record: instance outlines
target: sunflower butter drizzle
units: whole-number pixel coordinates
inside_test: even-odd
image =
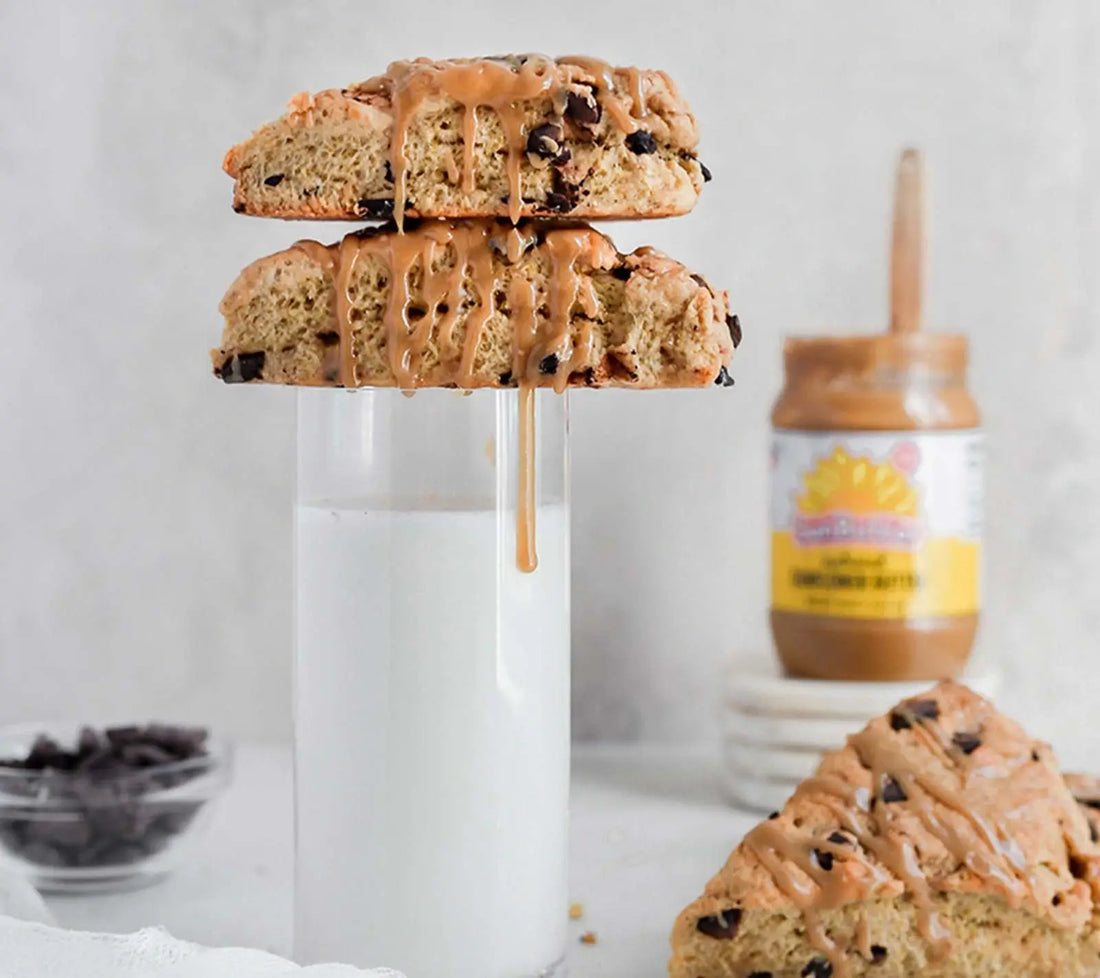
[[[915,818],[957,861],[1003,895],[1014,908],[1035,889],[1022,852],[1009,836],[998,833],[970,804],[959,787],[962,775],[939,727],[909,714],[910,730],[932,756],[933,764],[921,765],[927,754],[902,740],[887,720],[877,721],[849,739],[849,744],[871,775],[871,790],[829,773],[819,773],[801,783],[792,800],[804,799],[828,809],[851,844],[835,844],[823,830],[798,829],[783,818],[763,821],[745,837],[745,844],[771,876],[777,888],[802,912],[808,944],[830,961],[836,978],[847,978],[852,973],[847,951],[825,932],[819,913],[870,898],[897,878],[912,896],[917,910],[917,930],[928,943],[932,960],[942,959],[950,950],[952,934],[933,903],[933,886],[924,871],[914,843],[894,819],[903,813]],[[866,919],[862,919],[852,937],[861,956],[870,955]],[[840,860],[859,860],[862,875],[841,872]],[[883,796],[889,782],[905,797],[887,802]],[[822,852],[832,858],[829,870],[820,865]],[[866,859],[863,852],[875,857],[877,863]]]
[[[509,188],[509,216],[513,223],[519,220],[523,205],[520,181],[520,160],[525,148],[525,103],[557,88],[556,67],[552,59],[533,54],[514,69],[510,63],[486,59],[468,61],[399,61],[390,65],[387,73],[392,80],[393,123],[390,137],[394,179],[394,215],[398,228],[402,228],[407,195],[407,139],[409,125],[426,97],[443,95],[460,104],[463,112],[463,161],[460,176],[462,190],[468,195],[476,189],[474,164],[478,109],[485,106],[497,113],[504,131],[507,150],[506,168]]]
[[[560,63],[575,66],[596,79],[597,90],[603,97],[602,101],[617,126],[628,134],[638,131],[637,119],[646,118],[647,109],[643,86],[643,72],[635,67],[625,67],[617,69],[603,60],[589,56],[571,55],[559,59]],[[625,73],[627,77],[627,90],[623,93],[618,87],[616,81],[616,70]]]
[[[457,180],[465,195],[475,191],[475,159],[478,110],[485,107],[497,113],[505,136],[509,218],[515,224],[522,214],[523,204],[520,168],[527,137],[525,118],[529,102],[546,94],[558,102],[565,83],[558,64],[574,67],[594,78],[598,98],[617,126],[629,135],[639,128],[635,118],[644,118],[647,112],[644,88],[645,73],[635,67],[617,69],[599,59],[577,55],[555,61],[543,55],[527,55],[521,60],[472,59],[468,61],[433,61],[426,59],[393,62],[388,69],[393,119],[390,135],[390,151],[394,183],[394,217],[399,229],[403,228],[404,213],[407,202],[408,132],[411,122],[426,99],[443,95],[462,106],[462,166],[457,172],[452,160],[447,161],[448,179]],[[617,86],[616,71],[626,75],[626,91]],[[377,87],[378,78],[366,83],[367,90]]]
[[[519,388],[517,507],[517,567],[528,573],[538,566],[535,544],[534,389],[544,385],[563,392],[572,374],[587,367],[591,356],[591,323],[598,313],[598,299],[588,272],[613,267],[619,258],[607,238],[585,227],[554,227],[539,232],[532,224],[508,228],[491,221],[432,221],[408,233],[352,233],[331,249],[309,240],[294,245],[333,277],[335,296],[333,313],[339,366],[334,377],[316,381],[350,388],[378,383],[378,377],[362,378],[356,346],[357,271],[363,261],[374,257],[384,267],[386,302],[382,315],[386,357],[396,387],[409,392],[420,386],[498,387],[502,379],[485,376],[476,361],[487,326],[499,311],[497,290],[507,282],[506,296],[512,327],[511,378]],[[536,249],[543,254],[549,269],[543,291],[517,263]],[[412,278],[419,272],[419,290],[412,288]],[[583,312],[574,328],[574,309]],[[460,339],[457,334],[461,318],[464,332]]]

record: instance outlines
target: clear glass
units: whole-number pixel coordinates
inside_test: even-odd
[[[569,740],[569,530],[566,399],[547,390],[535,394],[535,518],[538,567],[530,574],[517,569],[518,392],[422,390],[409,398],[394,390],[301,389],[299,396],[296,645],[296,957],[304,964],[333,960],[400,969],[410,978],[530,978],[561,973],[566,940]]]

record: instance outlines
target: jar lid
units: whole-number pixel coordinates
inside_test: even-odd
[[[966,335],[913,331],[915,332],[801,337],[787,337],[784,346],[784,361],[788,377],[813,375],[862,374],[884,371],[899,373],[919,372],[964,373],[968,363],[968,341]]]

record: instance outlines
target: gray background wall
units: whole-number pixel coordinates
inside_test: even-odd
[[[613,228],[621,250],[653,242],[728,288],[746,329],[733,390],[650,394],[583,393],[573,398],[576,733],[580,738],[704,740],[715,732],[716,680],[732,652],[766,653],[765,419],[779,382],[780,337],[789,330],[879,328],[885,321],[888,200],[895,151],[908,141],[925,147],[932,181],[928,321],[970,333],[974,349],[973,386],[986,414],[990,439],[987,650],[1003,663],[1009,682],[1004,699],[1047,733],[1056,714],[1072,729],[1095,722],[1095,642],[1100,619],[1100,344],[1100,7],[1085,0],[973,0],[965,4],[863,0],[708,3],[331,2],[6,3],[0,13],[0,717],[164,714],[206,717],[250,738],[288,737],[293,397],[283,389],[226,390],[209,379],[205,351],[219,337],[218,299],[241,265],[302,235],[302,228],[234,217],[220,159],[230,145],[279,112],[290,93],[366,78],[397,57],[532,50],[597,53],[610,60],[665,68],[679,81],[703,126],[702,156],[716,175],[692,216]],[[308,231],[335,238],[339,226]]]

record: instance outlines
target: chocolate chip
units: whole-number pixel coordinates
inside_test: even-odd
[[[326,347],[336,346],[340,340],[339,332],[332,330],[326,330],[317,333],[317,339]]]
[[[625,141],[628,148],[635,154],[651,154],[656,152],[658,147],[655,139],[652,134],[644,130],[639,129],[634,132],[627,135]]]
[[[572,210],[576,205],[575,201],[564,195],[556,192],[551,191],[547,193],[544,208],[548,211],[556,213],[566,213]]]
[[[738,348],[742,339],[742,330],[739,318],[736,314],[729,314],[726,318],[726,324],[729,330],[734,348]]]
[[[584,382],[586,386],[594,386],[596,382],[596,372],[594,368],[590,366],[585,369],[584,374]]]
[[[528,135],[526,147],[526,152],[542,160],[548,160],[554,165],[562,165],[570,160],[571,154],[568,147],[564,145],[564,131],[560,125],[549,123],[533,129]]]
[[[175,759],[174,755],[157,744],[126,744],[119,753],[124,762],[134,767],[147,767],[169,763]]]
[[[611,269],[611,275],[615,278],[621,281],[625,281],[629,280],[632,274],[632,270],[625,265],[619,265]]]
[[[919,699],[908,701],[905,705],[912,714],[914,716],[922,720],[938,720],[940,713],[938,703],[932,699]]]
[[[1100,799],[1090,798],[1077,798],[1079,804],[1085,807],[1097,810],[1100,810]]]
[[[1037,763],[1040,762],[1040,756],[1037,750],[1032,750],[1031,757],[1032,761]]]
[[[876,964],[881,963],[887,958],[887,949],[881,945],[875,944],[870,946],[871,957],[871,961]]]
[[[277,186],[284,180],[284,174],[274,174],[267,177],[263,181],[266,186],[273,187]]]
[[[77,770],[83,772],[94,772],[107,770],[115,766],[115,757],[113,748],[106,744],[95,752],[83,757],[77,766]]]
[[[919,721],[928,720],[937,720],[939,716],[939,707],[937,701],[930,699],[922,699],[920,700],[912,700],[901,704],[898,708],[891,712],[890,719],[891,728],[895,731],[909,729],[911,725],[911,718]]]
[[[708,167],[700,161],[700,166],[703,179],[705,183],[709,182],[713,179],[712,174]]]
[[[826,871],[830,871],[833,867],[834,857],[831,853],[814,848],[812,851],[813,856],[820,868]]]
[[[105,739],[95,729],[88,727],[83,727],[78,735],[77,748],[78,753],[83,759],[98,753],[104,749],[106,745]]]
[[[546,375],[552,375],[556,373],[559,367],[559,359],[556,354],[552,353],[545,356],[539,361],[538,368],[540,373]]]
[[[720,940],[728,940],[735,937],[742,914],[740,908],[731,908],[716,915],[703,917],[698,920],[696,926],[697,931],[712,938]]]
[[[853,843],[849,838],[839,831],[834,831],[827,837],[827,841],[839,845],[852,845]]]
[[[773,811],[767,816],[768,820],[774,820],[779,818],[780,813],[777,811]]]
[[[236,213],[244,213],[246,209],[245,203],[241,202],[239,203],[233,203],[233,211]]]
[[[567,96],[565,113],[576,122],[587,125],[594,125],[599,122],[602,114],[601,106],[593,93],[583,93],[570,91]]]
[[[246,382],[261,378],[265,360],[265,353],[261,351],[238,354],[236,358],[239,364],[241,379]]]
[[[31,770],[43,770],[48,768],[63,770],[68,767],[65,753],[57,742],[44,735],[36,738],[28,755],[23,762],[24,767]]]
[[[899,802],[907,800],[907,796],[900,784],[890,775],[883,775],[881,797],[883,802],[888,803]]]
[[[499,384],[503,386],[507,386],[511,384],[512,380],[512,371],[508,370],[501,373],[498,377]]]
[[[578,188],[574,185],[569,183],[562,178],[560,171],[554,170],[552,181],[552,189],[546,194],[545,209],[557,213],[563,213],[573,210],[577,203],[577,196]]]
[[[387,159],[384,164],[384,181],[392,184],[395,182],[391,162]]]
[[[387,219],[392,217],[394,213],[394,203],[393,199],[361,198],[356,204],[356,216],[377,219]],[[406,201],[406,207],[412,206]]]
[[[766,971],[754,971],[749,973],[748,978],[772,978],[772,972]]]
[[[980,736],[976,733],[971,732],[959,731],[954,734],[952,738],[952,744],[966,755],[973,753],[981,744]]]
[[[727,387],[731,387],[735,385],[735,380],[729,373],[725,365],[722,365],[714,383],[718,386]]]
[[[833,966],[827,959],[820,957],[815,957],[809,961],[799,974],[804,978],[831,978],[833,971]]]
[[[104,731],[105,736],[112,747],[118,748],[138,742],[142,739],[142,731],[140,727],[131,725],[109,728]]]
[[[36,865],[50,867],[61,867],[66,865],[67,861],[57,849],[42,842],[33,841],[28,843],[19,850],[19,855],[25,860]]]
[[[690,276],[699,286],[706,289],[713,294],[713,291],[705,279],[700,275],[696,273],[692,273]]]
[[[257,379],[261,377],[266,355],[262,350],[257,352],[248,352],[234,355],[222,366],[220,376],[225,383],[242,383]]]
[[[1100,832],[1094,822],[1089,821],[1089,825],[1090,841],[1095,844],[1100,842]]]

